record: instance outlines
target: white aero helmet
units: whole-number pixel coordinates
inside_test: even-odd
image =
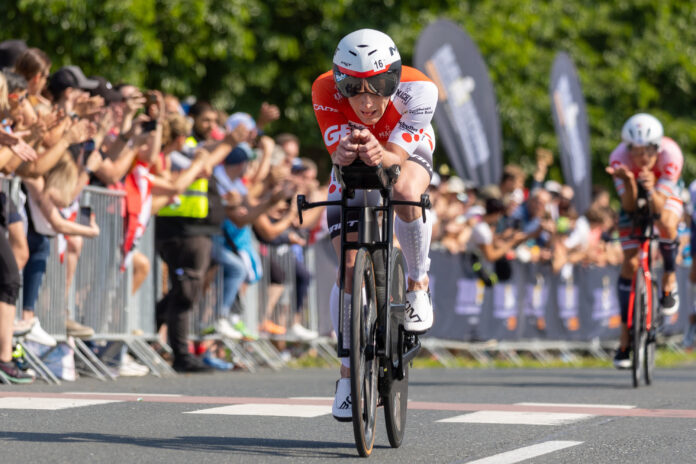
[[[333,60],[333,73],[336,86],[340,93],[347,98],[354,96],[362,92],[364,82],[369,92],[386,97],[395,93],[400,81],[401,71],[401,58],[395,44],[389,36],[379,31],[371,29],[362,29],[353,32],[342,38],[336,49]]]
[[[659,147],[661,143],[663,135],[663,127],[659,120],[650,114],[644,113],[638,113],[629,118],[624,125],[622,129],[622,137],[623,141],[630,145],[640,147],[653,145]]]

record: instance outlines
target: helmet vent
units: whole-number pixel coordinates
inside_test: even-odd
[[[356,46],[359,48],[365,48],[369,46],[366,44],[361,44]]]
[[[348,52],[354,56],[358,56],[356,53],[351,50]]]
[[[369,56],[377,52],[379,50],[375,49],[373,50],[372,51],[368,53],[368,57]]]

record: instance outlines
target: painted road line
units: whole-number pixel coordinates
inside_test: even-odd
[[[582,444],[584,442],[574,441],[549,441],[521,448],[470,462],[467,464],[512,464],[517,463],[557,451]]]
[[[288,399],[295,400],[314,400],[325,401],[329,401],[333,402],[334,398],[332,397],[291,397]]]
[[[292,417],[299,418],[312,418],[326,415],[331,413],[331,406],[325,406],[291,405],[289,404],[241,404],[188,412],[186,414],[217,414],[228,415],[261,416]]]
[[[33,410],[59,410],[71,408],[116,403],[121,401],[109,400],[81,399],[65,398],[28,397],[12,397],[0,398],[0,409]]]
[[[184,396],[179,394],[168,394],[146,393],[121,393],[99,392],[65,392],[65,394],[70,395],[79,395],[102,396],[109,396],[107,397],[119,396],[134,397],[132,396],[143,397],[170,397],[175,398]]]
[[[595,416],[587,414],[565,413],[527,412],[504,411],[480,411],[469,414],[461,415],[440,420],[436,422],[455,423],[499,424],[512,425],[529,425],[552,426],[563,425],[587,419]]]
[[[596,416],[613,417],[648,417],[696,419],[696,409],[657,409],[596,407],[559,405],[553,406],[537,406],[510,404],[436,402],[409,401],[409,409],[413,410],[458,412],[462,413],[480,411],[504,411],[591,414]],[[131,394],[123,393],[112,394],[76,393],[67,394],[63,393],[32,392],[31,397],[39,398],[101,399],[128,402],[188,404],[215,405],[250,404],[283,404],[329,406],[333,403],[333,399],[329,397],[316,399],[241,397],[213,396],[171,396],[163,395],[145,396],[135,393]],[[0,398],[28,397],[27,391],[7,391],[0,388]]]
[[[526,406],[555,407],[562,407],[585,408],[596,408],[619,409],[634,409],[637,407],[633,405],[617,405],[595,404],[588,404],[566,403],[548,403],[526,402],[522,402],[518,403],[515,403],[515,405]]]

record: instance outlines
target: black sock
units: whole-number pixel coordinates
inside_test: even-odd
[[[663,259],[664,271],[667,272],[675,272],[676,268],[676,259],[678,251],[679,245],[677,240],[673,240],[667,241],[659,240],[659,248]]]

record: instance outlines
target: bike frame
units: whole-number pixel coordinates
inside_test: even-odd
[[[372,256],[374,266],[379,327],[386,332],[377,338],[384,346],[378,346],[376,355],[382,357],[391,356],[390,304],[387,300],[389,290],[392,284],[392,278],[390,274],[393,230],[393,207],[399,205],[416,206],[422,208],[422,218],[425,223],[425,210],[431,207],[428,194],[422,194],[420,202],[392,200],[392,186],[399,174],[398,165],[385,170],[382,166],[371,167],[355,161],[352,165],[341,168],[334,166],[336,176],[343,189],[340,201],[329,201],[308,203],[303,195],[298,195],[298,208],[302,222],[301,210],[321,206],[340,206],[341,238],[341,246],[339,286],[339,319],[337,357],[350,357],[350,349],[344,347],[344,294],[346,271],[346,251],[366,248]],[[364,200],[363,205],[350,206],[347,201],[353,198],[356,190],[379,190],[382,204],[369,206]],[[357,211],[359,218],[358,237],[356,241],[347,241],[348,213],[352,211]],[[417,348],[403,358],[408,362],[417,353]],[[377,222],[377,214],[382,211],[381,228]]]
[[[633,312],[636,295],[635,290],[636,279],[637,273],[642,272],[644,276],[644,280],[646,287],[646,298],[645,329],[649,332],[652,327],[653,296],[651,243],[654,238],[653,231],[653,213],[650,210],[645,218],[640,218],[641,235],[630,237],[639,240],[638,254],[639,258],[639,265],[632,281],[631,292],[629,302],[627,328],[632,329]],[[639,196],[638,200],[644,198]],[[639,221],[635,220],[634,224]],[[647,202],[647,198],[643,199]]]

